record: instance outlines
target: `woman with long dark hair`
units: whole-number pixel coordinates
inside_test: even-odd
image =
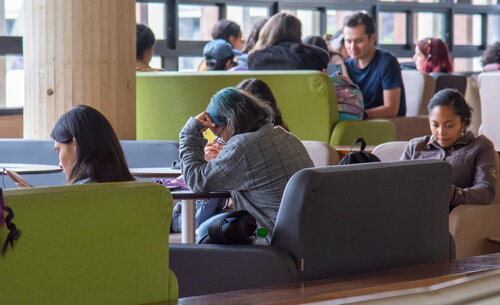
[[[90,182],[108,182],[131,181],[135,180],[129,171],[120,143],[109,121],[99,111],[89,106],[79,105],[72,108],[61,116],[56,123],[51,133],[51,137],[55,142],[54,146],[59,155],[60,165],[63,169],[66,175],[68,184],[80,184]]]

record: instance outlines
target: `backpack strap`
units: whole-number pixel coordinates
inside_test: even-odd
[[[366,143],[364,139],[361,137],[362,138],[357,138],[353,143],[351,146],[351,151],[352,151],[355,145],[359,143],[361,143],[361,146],[360,151],[364,151],[365,147],[366,147]]]

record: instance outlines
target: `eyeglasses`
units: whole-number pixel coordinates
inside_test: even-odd
[[[224,125],[214,141],[215,142],[223,146],[227,144],[226,143],[221,137],[221,135],[225,127]]]

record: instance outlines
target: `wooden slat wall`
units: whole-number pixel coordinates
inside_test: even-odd
[[[82,104],[93,106],[101,111],[111,123],[120,139],[136,139],[135,90],[135,54],[136,46],[135,23],[135,0],[31,0],[24,3],[25,22],[24,51],[26,90],[24,133],[24,138],[49,138],[53,125],[60,115],[75,105]]]

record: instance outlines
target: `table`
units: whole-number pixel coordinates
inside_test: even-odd
[[[230,198],[230,192],[220,192],[198,193],[194,193],[191,191],[171,191],[174,200],[181,200],[182,208],[182,232],[181,239],[182,243],[195,243],[195,204],[196,200],[204,199],[217,198]]]
[[[37,174],[56,173],[62,171],[62,168],[56,165],[40,164],[36,164],[14,163],[0,163],[0,169],[6,168],[5,169],[14,171],[20,174]]]
[[[132,175],[137,177],[150,178],[175,178],[181,175],[181,171],[180,169],[176,169],[169,167],[147,167],[143,168],[131,168],[129,169]]]

